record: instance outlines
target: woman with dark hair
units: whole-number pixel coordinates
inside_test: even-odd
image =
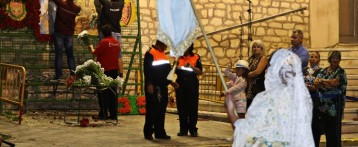
[[[329,53],[328,60],[329,66],[321,70],[318,74],[315,80],[314,85],[318,90],[319,94],[319,103],[318,108],[320,112],[319,113],[320,117],[319,124],[323,128],[323,132],[326,137],[326,147],[341,147],[341,126],[342,116],[344,108],[346,91],[347,83],[347,79],[346,74],[344,69],[339,65],[341,60],[341,53],[338,51],[333,51]]]
[[[306,86],[308,89],[312,99],[313,104],[312,121],[312,131],[316,147],[317,146],[318,147],[320,142],[321,128],[319,124],[319,118],[320,120],[319,113],[318,105],[319,103],[319,94],[317,90],[318,89],[314,87],[314,81],[318,73],[320,72],[321,68],[319,67],[320,61],[320,56],[319,52],[315,51],[314,52],[310,52],[309,62],[309,66],[304,69],[304,78]]]
[[[176,82],[180,85],[178,89],[176,89],[176,94],[177,108],[179,116],[180,130],[177,136],[187,136],[189,130],[191,137],[197,137],[198,135],[196,126],[197,122],[198,114],[198,108],[199,86],[199,82],[197,76],[202,74],[202,66],[199,54],[193,53],[193,43],[178,60],[178,65],[176,70],[177,78]]]

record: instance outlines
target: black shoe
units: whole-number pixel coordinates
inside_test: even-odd
[[[178,131],[177,136],[187,136],[188,134],[188,132],[179,132]]]
[[[170,140],[171,138],[172,137],[167,135],[164,135],[160,136],[155,136],[156,139],[163,139]]]
[[[153,140],[153,139],[152,135],[149,136],[148,134],[146,137],[146,135],[143,137],[147,140]]]
[[[197,137],[198,136],[197,129],[198,128],[194,129],[190,129],[189,131],[191,135],[191,137]]]
[[[191,135],[191,137],[197,137],[198,135],[198,133],[196,132],[190,133]]]

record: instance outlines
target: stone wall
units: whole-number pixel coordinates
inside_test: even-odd
[[[265,45],[266,51],[269,54],[278,48],[288,48],[290,45],[290,37],[293,29],[300,29],[304,31],[304,45],[310,48],[309,19],[309,11],[305,9],[304,13],[295,13],[258,23],[252,24],[252,36],[254,40],[259,39],[263,40]],[[201,21],[204,26],[205,32],[208,33],[241,24],[240,17],[241,16],[243,23],[248,22],[248,12],[249,4],[247,0],[194,0],[196,9],[201,18]],[[234,63],[239,58],[240,54],[240,28],[239,28],[215,34],[209,36],[209,40],[215,55],[220,65],[227,65],[231,59]],[[304,7],[309,7],[309,0],[281,0],[277,1],[271,0],[252,0],[252,16],[253,20],[256,20],[282,13]],[[156,4],[156,0],[140,0],[141,25],[142,33],[143,52],[145,52],[156,39],[157,23]],[[195,43],[196,52],[202,57],[202,63],[213,63],[205,41],[203,37],[199,37]],[[243,28],[243,44],[242,55],[246,59],[248,55],[247,50],[248,27],[244,26]]]

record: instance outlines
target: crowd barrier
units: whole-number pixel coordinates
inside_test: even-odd
[[[26,76],[26,71],[24,67],[10,64],[0,63],[0,101],[6,102],[15,105],[19,106],[19,117],[18,121],[20,125],[21,124],[23,111],[24,101],[24,95]]]

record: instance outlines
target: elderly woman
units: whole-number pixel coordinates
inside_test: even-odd
[[[344,69],[340,67],[341,55],[340,51],[333,51],[329,53],[328,60],[329,66],[321,70],[318,74],[315,80],[314,86],[318,88],[320,99],[319,103],[318,108],[320,112],[320,126],[322,126],[326,137],[326,147],[337,147],[341,146],[341,124],[342,116],[344,108],[346,91],[347,81],[346,73]]]
[[[265,71],[267,67],[268,62],[265,51],[263,42],[260,40],[254,40],[251,46],[252,50],[251,55],[248,59],[250,70],[249,75],[248,73],[249,80],[247,88],[247,107],[248,109],[253,99],[258,93],[263,91],[265,90],[264,81],[265,75]]]
[[[234,108],[234,103],[228,99],[225,101],[228,114],[229,117],[235,127],[234,136],[234,141],[233,146],[237,147],[252,146],[279,146],[302,147],[313,147],[314,145],[311,128],[312,108],[312,102],[308,91],[304,83],[300,59],[296,54],[286,49],[280,49],[274,53],[270,61],[265,81],[265,91],[258,94],[256,96],[247,112],[245,119],[235,119],[235,115],[232,111]]]

